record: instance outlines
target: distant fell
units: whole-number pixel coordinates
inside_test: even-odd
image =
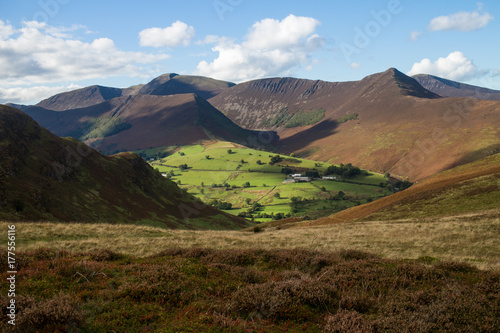
[[[40,102],[36,106],[55,111],[63,111],[71,109],[87,107],[98,104],[103,102],[123,95],[123,89],[106,87],[97,85],[79,89],[55,95]]]
[[[234,85],[234,83],[212,79],[207,77],[186,75],[181,75],[173,73],[169,73],[160,76],[154,79],[142,87],[138,92],[138,94],[151,95],[171,95],[189,93],[194,93],[205,99],[215,96],[223,90]]]
[[[445,97],[471,97],[486,100],[500,100],[500,91],[477,86],[462,83],[427,74],[419,74],[412,77],[416,80],[425,88],[435,93]]]
[[[24,111],[53,133],[60,136],[70,136],[85,141],[95,148],[107,154],[123,151],[133,151],[169,145],[186,145],[205,140],[212,140],[216,139],[235,142],[251,146],[271,144],[278,137],[272,133],[266,137],[266,143],[259,139],[259,132],[243,129],[235,124],[201,97],[194,94],[179,94],[166,96],[144,95],[124,96],[112,99],[99,104],[88,107],[58,112],[37,107],[25,108]]]

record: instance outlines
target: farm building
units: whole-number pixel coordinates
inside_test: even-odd
[[[298,182],[310,182],[311,180],[311,178],[309,177],[295,177],[294,180]]]

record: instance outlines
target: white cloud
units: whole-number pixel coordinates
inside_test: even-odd
[[[482,10],[482,4],[478,4],[478,10],[471,12],[467,12],[463,11],[453,14],[446,16],[440,16],[435,18],[431,20],[427,28],[432,31],[451,30],[467,31],[471,31],[479,29],[485,27],[492,19],[493,21],[493,16],[488,13],[479,14],[479,10]]]
[[[422,34],[421,32],[417,31],[412,31],[410,34],[410,40],[412,41],[416,41]]]
[[[15,33],[15,30],[13,26],[0,20],[0,40],[4,40],[8,38],[13,34]]]
[[[24,22],[21,29],[8,28],[0,40],[0,81],[4,87],[39,84],[55,82],[64,82],[107,77],[121,75],[142,76],[141,69],[138,65],[153,63],[169,57],[165,54],[150,54],[139,52],[128,52],[119,50],[110,38],[98,38],[89,43],[67,37],[68,32],[82,27],[78,26],[67,28],[56,28],[40,22]],[[4,22],[0,21],[0,25],[6,26]]]
[[[218,53],[218,57],[211,62],[202,61],[198,64],[196,73],[220,79],[238,82],[269,76],[277,76],[290,75],[293,69],[311,63],[311,54],[323,46],[324,40],[314,32],[321,23],[313,18],[290,15],[283,20],[265,19],[254,24],[250,29],[244,41],[239,44],[232,40],[222,37],[215,38],[214,35],[204,40],[217,43],[211,50]]]
[[[54,87],[44,86],[24,87],[4,88],[0,88],[0,103],[6,103],[8,102],[22,104],[29,104],[34,103],[46,98],[54,95],[60,93],[76,89],[81,88],[80,86],[73,84],[65,86],[58,86]]]
[[[407,74],[411,76],[418,74],[430,74],[453,80],[466,80],[471,79],[479,75],[479,71],[472,61],[465,56],[462,52],[456,51],[451,53],[445,58],[440,58],[434,62],[429,59],[424,59],[419,62],[414,64],[411,70]]]
[[[351,64],[350,62],[350,67],[353,69],[358,69],[362,66],[361,65],[360,63],[352,62]]]
[[[184,46],[188,46],[195,34],[195,30],[193,26],[188,26],[185,22],[177,21],[170,26],[165,28],[159,28],[155,27],[142,30],[139,34],[140,44],[141,46],[164,47],[176,47],[182,44]]]

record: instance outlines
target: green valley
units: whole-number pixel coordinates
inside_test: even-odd
[[[202,144],[138,151],[144,158],[148,159],[151,165],[165,176],[178,184],[181,188],[205,202],[234,215],[238,215],[261,222],[295,216],[311,219],[329,215],[335,212],[380,198],[392,193],[393,189],[387,179],[382,175],[358,169],[359,174],[352,176],[331,174],[329,179],[321,179],[333,165],[324,163],[248,148],[231,142],[217,141]],[[310,181],[294,181],[289,174],[300,174],[304,177],[310,177]]]

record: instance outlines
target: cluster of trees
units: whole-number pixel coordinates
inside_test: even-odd
[[[141,152],[137,153],[145,160],[147,160],[150,158],[157,160],[165,158],[170,155],[168,151],[163,151],[165,152],[160,152],[153,155],[149,155],[145,152]]]
[[[188,165],[186,164],[182,164],[178,166],[181,171],[183,171],[187,169],[188,169]]]
[[[232,204],[227,202],[222,201],[215,199],[213,199],[213,200],[209,202],[209,205],[217,208],[221,210],[228,210],[232,209]]]
[[[272,165],[273,165],[282,161],[283,160],[281,156],[279,155],[275,155],[271,157],[269,164]]]
[[[345,165],[341,163],[338,167],[334,165],[328,167],[325,173],[325,175],[335,174],[336,175],[340,175],[346,178],[354,177],[354,176],[365,173],[360,168],[349,163]]]

